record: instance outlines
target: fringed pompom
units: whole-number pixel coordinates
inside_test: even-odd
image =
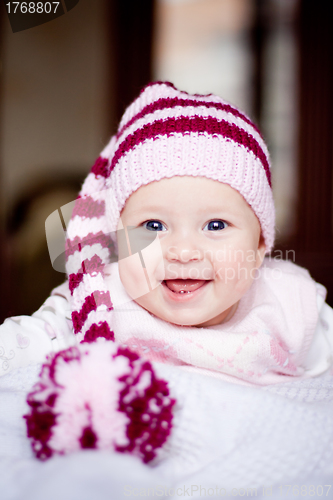
[[[33,450],[37,458],[44,460],[55,454],[65,454],[85,448],[106,449],[131,453],[139,457],[146,463],[154,458],[158,449],[166,442],[172,428],[172,411],[175,400],[170,398],[167,383],[157,378],[151,364],[129,350],[120,347],[113,343],[100,340],[90,344],[82,344],[51,355],[42,368],[39,381],[28,396],[27,400],[31,411],[25,416],[28,436],[31,440]]]

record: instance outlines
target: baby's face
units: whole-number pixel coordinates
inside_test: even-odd
[[[156,238],[154,243],[147,247],[140,256],[119,259],[119,271],[121,280],[128,294],[141,306],[161,319],[178,325],[199,326],[212,326],[220,323],[229,316],[234,306],[249,288],[255,277],[255,270],[261,265],[265,252],[265,247],[257,217],[242,196],[228,185],[201,177],[188,177],[184,176],[153,182],[140,188],[130,196],[121,214],[118,229],[135,228],[132,235],[139,234],[142,241]],[[144,260],[146,269],[141,268]]]

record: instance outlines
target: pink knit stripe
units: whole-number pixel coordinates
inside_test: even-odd
[[[168,108],[168,110],[177,106],[185,108],[186,107],[197,107],[202,106],[208,108],[213,108],[230,113],[234,116],[241,119],[252,127],[261,137],[261,134],[259,130],[253,122],[238,110],[230,105],[225,103],[209,101],[201,101],[190,99],[181,99],[177,97],[173,98],[162,98],[147,105],[121,128],[121,129],[117,134],[117,139],[121,136],[125,130],[129,127],[136,121],[148,114]]]
[[[108,177],[108,159],[106,158],[98,157],[95,162],[91,170],[91,172],[97,176]]]
[[[95,201],[91,196],[86,196],[84,197],[80,197],[76,200],[72,214],[73,219],[76,215],[86,218],[94,218],[94,217],[98,218],[102,217],[105,213],[105,203],[103,200],[99,201]]]
[[[73,273],[69,275],[69,288],[72,296],[74,289],[76,289],[83,280],[84,274],[92,274],[97,272],[101,272],[104,266],[102,259],[98,255],[94,255],[91,259],[87,259],[83,261],[81,269],[77,273]]]
[[[110,253],[109,248],[104,248],[98,243],[91,246],[87,246],[81,251],[83,252],[77,251],[72,255],[69,255],[67,259],[67,274],[77,273],[81,271],[82,267],[82,261],[85,259],[91,259],[94,255],[98,255],[102,260],[104,265],[110,262]],[[112,253],[111,256],[112,261],[116,260],[115,256]]]
[[[176,91],[178,93],[184,94],[193,97],[206,98],[214,95],[212,93],[206,94],[198,94],[200,93],[191,94],[183,90],[179,91],[172,82],[166,81],[155,81],[149,83],[141,90],[140,94],[143,94],[148,88],[156,86],[164,85],[169,87]]]
[[[91,170],[83,184],[82,188],[79,194],[82,198],[82,196],[92,195],[92,196],[105,190],[105,177],[99,176],[101,175],[96,176]]]
[[[111,173],[122,156],[140,144],[149,139],[154,140],[163,135],[169,136],[179,133],[184,134],[189,133],[210,134],[213,136],[221,136],[245,147],[252,152],[261,162],[265,171],[269,185],[271,186],[271,175],[267,158],[257,141],[249,134],[244,130],[235,125],[224,120],[218,120],[212,117],[206,118],[197,116],[191,117],[170,118],[166,120],[159,120],[145,125],[127,137],[119,146],[114,155],[111,163],[109,172]]]
[[[97,233],[89,233],[86,237],[82,238],[77,236],[73,239],[66,239],[66,255],[67,259],[70,255],[73,255],[76,251],[80,251],[86,246],[91,246],[97,243],[101,245],[102,247],[107,248],[112,252],[114,251],[114,244],[109,235],[105,234],[101,231]]]
[[[97,324],[93,323],[89,329],[85,332],[84,340],[81,342],[85,342],[90,343],[95,341],[96,339],[101,337],[106,339],[107,340],[115,341],[114,333],[110,328],[107,322],[105,321]]]
[[[174,85],[172,82],[166,81],[161,81],[160,80],[156,81],[150,82],[144,86],[140,92],[140,95],[144,93],[148,88],[156,86],[164,85],[168,86],[172,88],[178,92],[178,90]]]
[[[108,309],[113,309],[111,300],[109,292],[101,292],[97,291],[86,297],[82,307],[79,312],[75,311],[72,312],[72,318],[75,335],[80,332],[88,316],[91,311],[95,311],[101,305],[106,305]]]

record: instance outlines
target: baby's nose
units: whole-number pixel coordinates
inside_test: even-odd
[[[179,244],[172,245],[167,248],[166,257],[170,262],[176,261],[184,263],[198,261],[202,260],[203,256],[201,249],[197,246],[190,243],[190,241],[186,241],[182,242],[177,243]]]

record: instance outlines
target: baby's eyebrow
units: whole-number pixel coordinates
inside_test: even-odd
[[[178,217],[182,216],[180,215],[178,207],[167,206],[163,205],[154,204],[150,205],[146,205],[130,211],[132,216],[149,217],[160,217],[162,218],[174,213]],[[237,216],[242,215],[242,211],[229,206],[213,205],[215,206],[208,206],[203,209],[201,207],[196,210],[196,215],[209,218],[226,218],[232,216]]]
[[[201,214],[211,214],[214,216],[216,215],[221,216],[240,215],[243,213],[242,210],[232,207],[226,205],[224,206],[205,207],[204,211],[200,211]]]
[[[153,205],[145,205],[145,206],[135,209],[131,210],[132,215],[133,214],[135,214],[140,213],[138,214],[149,212],[162,212],[166,210],[166,208],[165,206]],[[169,210],[169,207],[167,207],[167,210]]]

